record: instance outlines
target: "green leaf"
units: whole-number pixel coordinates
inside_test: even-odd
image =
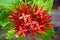
[[[2,29],[8,30],[12,29],[12,27],[14,23],[12,22],[10,23],[6,23],[8,24],[3,25]]]
[[[50,14],[52,6],[53,6],[53,0],[51,1],[52,0],[48,1],[48,0],[44,3],[44,8],[42,9],[48,10],[49,15]]]
[[[24,1],[22,0],[16,0],[16,3],[14,3],[18,6],[21,4],[19,3]]]
[[[8,8],[13,5],[10,4],[12,4],[12,0],[3,0],[5,1],[1,0],[0,1],[0,8]]]
[[[49,40],[49,37],[47,36],[42,36],[41,39],[44,40]]]
[[[9,12],[5,10],[3,10],[0,14],[0,20],[4,20],[5,19],[9,16]]]
[[[2,26],[2,27],[8,23],[8,18],[7,18],[3,20],[0,20],[0,26]]]
[[[47,32],[41,32],[41,34],[46,35],[48,35]],[[36,33],[35,36],[37,37],[41,37]]]
[[[0,0],[0,4],[15,4],[16,2],[16,0],[3,0],[5,1],[1,0]]]
[[[40,32],[44,35],[48,35],[47,32]]]
[[[48,40],[55,35],[55,32],[53,28],[49,29],[51,30],[46,30],[46,32],[48,35],[40,37],[43,39],[41,40]]]
[[[8,11],[4,10],[0,13],[0,26],[2,26],[8,23],[8,18],[9,14]]]
[[[47,28],[46,32],[40,32],[44,35],[42,36],[37,35],[39,34],[35,34],[35,36],[41,38],[43,40],[48,40],[55,35],[55,32],[53,26],[52,28],[48,30]]]
[[[24,1],[20,0],[3,0],[5,1],[1,0],[0,1],[0,8],[2,9],[6,8],[4,9],[13,9],[14,7],[14,5],[19,5],[21,1],[22,2]]]
[[[49,29],[51,30],[47,30],[47,32],[51,38],[52,37],[56,34],[55,33],[54,28]]]
[[[24,40],[26,39],[22,36],[19,36],[18,40]]]
[[[44,2],[44,0],[33,0],[35,4],[37,4],[39,8],[41,7]]]
[[[35,36],[40,38],[40,37],[36,32]]]
[[[16,31],[12,29],[10,30],[6,33],[6,39],[10,39],[14,37],[15,36],[14,32]]]

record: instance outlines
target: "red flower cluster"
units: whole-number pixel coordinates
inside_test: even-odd
[[[47,15],[45,14],[47,14],[47,10],[43,10],[42,8],[43,8],[42,6],[39,10],[37,5],[34,6],[36,7],[32,7],[28,4],[24,5],[23,3],[20,4],[22,5],[17,7],[16,5],[15,7],[17,11],[17,13],[16,13],[12,11],[10,11],[10,20],[8,21],[12,22],[16,22],[15,23],[13,26],[13,27],[15,30],[15,34],[17,34],[21,35],[25,37],[26,37],[29,33],[31,37],[32,36],[36,34],[36,33],[40,35],[41,35],[41,32],[44,31],[45,33],[46,29],[50,29],[52,26],[52,24],[50,24],[51,18],[51,16]]]

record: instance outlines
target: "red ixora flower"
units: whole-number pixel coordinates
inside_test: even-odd
[[[42,6],[39,10],[37,4],[35,7],[31,7],[29,4],[23,5],[25,4],[21,3],[21,8],[20,6],[16,7],[15,5],[15,7],[17,11],[17,13],[12,11],[11,9],[10,12],[10,17],[9,22],[15,22],[15,25],[14,23],[13,27],[15,31],[15,34],[21,35],[25,37],[26,37],[29,33],[31,37],[35,35],[37,33],[39,35],[41,35],[42,30],[44,32],[47,30],[45,29],[50,29],[52,26],[52,24],[50,24],[51,18],[53,16],[45,15],[47,14],[47,10],[43,10],[42,8],[43,8]]]

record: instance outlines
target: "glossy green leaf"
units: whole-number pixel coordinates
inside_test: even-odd
[[[44,8],[42,9],[48,10],[49,15],[50,14],[53,4],[53,0],[52,1],[50,0],[51,1],[46,1],[44,4]]]

